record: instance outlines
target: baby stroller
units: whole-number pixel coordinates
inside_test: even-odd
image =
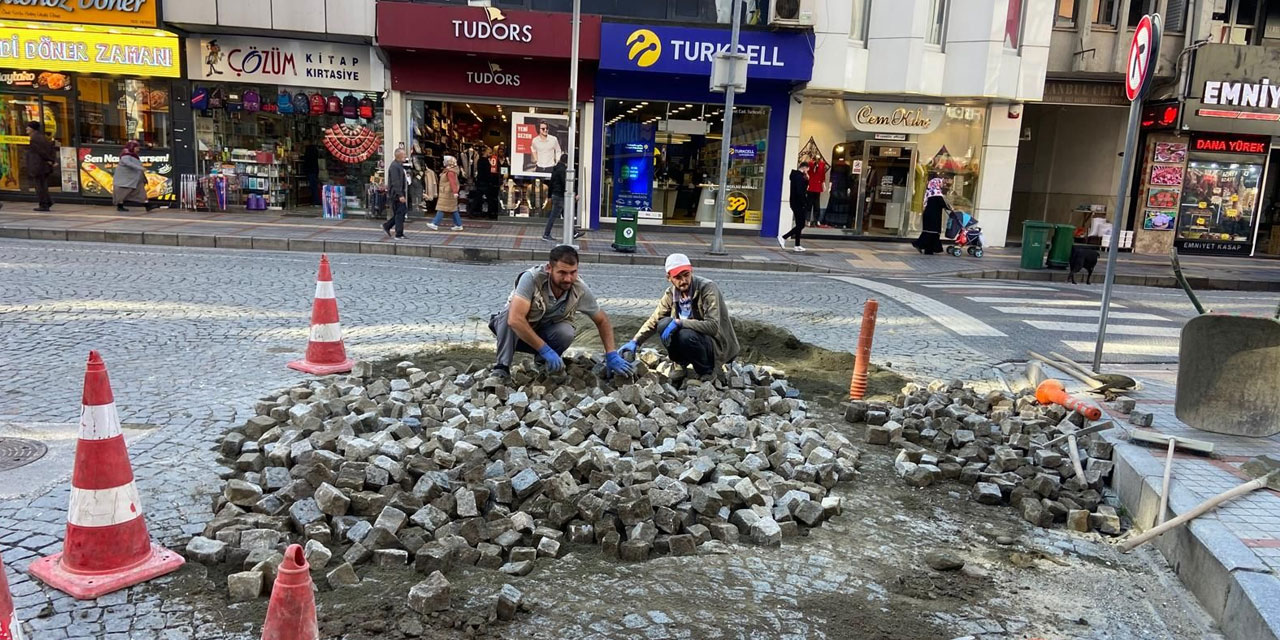
[[[983,245],[981,228],[977,226],[978,221],[968,213],[952,210],[949,215],[946,235],[949,246],[945,249],[951,255],[958,257],[962,255],[962,247],[966,249],[969,255],[978,258],[983,257]]]

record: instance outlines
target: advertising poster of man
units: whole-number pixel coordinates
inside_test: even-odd
[[[568,116],[530,113],[513,113],[512,118],[512,137],[514,141],[511,151],[511,161],[512,175],[519,177],[550,178],[552,170],[568,147]]]

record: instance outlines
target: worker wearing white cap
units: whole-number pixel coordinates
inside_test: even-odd
[[[658,333],[670,359],[680,366],[692,366],[696,374],[704,376],[716,373],[722,365],[736,359],[740,349],[727,306],[717,285],[711,280],[693,275],[691,262],[685,254],[677,253],[667,257],[665,268],[670,286],[664,293],[653,313],[631,340],[619,349],[620,353],[634,352],[650,337]]]

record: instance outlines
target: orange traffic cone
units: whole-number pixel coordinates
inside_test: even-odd
[[[2,559],[0,559],[0,640],[23,640],[24,638],[20,623],[17,619],[3,565]]]
[[[314,299],[309,341],[305,358],[288,364],[289,368],[317,375],[325,375],[351,371],[354,362],[346,357],[332,277],[327,255],[322,254]]]
[[[84,383],[81,419],[73,473],[67,529],[62,552],[37,560],[30,565],[29,572],[47,584],[79,599],[92,599],[174,571],[184,563],[183,558],[150,540],[104,362],[96,351],[90,351]]]
[[[1089,420],[1099,420],[1102,415],[1101,410],[1097,407],[1075,398],[1068,394],[1060,381],[1051,379],[1043,381],[1037,388],[1036,393],[1037,400],[1041,405],[1056,404],[1078,411],[1082,415]]]
[[[284,560],[279,567],[271,595],[262,634],[262,640],[318,640],[319,634],[312,582],[303,547],[294,543],[287,548]]]

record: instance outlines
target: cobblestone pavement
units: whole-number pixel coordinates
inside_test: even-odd
[[[307,254],[94,245],[0,239],[0,423],[74,423],[78,418],[84,362],[90,348],[100,350],[107,362],[123,422],[153,429],[149,436],[130,440],[130,451],[149,526],[158,541],[176,548],[204,526],[219,482],[211,448],[223,430],[249,417],[254,399],[303,378],[283,365],[304,349],[317,260]],[[332,259],[348,353],[360,359],[413,352],[435,345],[490,340],[484,320],[500,306],[516,274],[514,265],[466,265],[394,257],[339,255]],[[81,604],[26,577],[29,563],[60,548],[70,492],[65,480],[54,489],[0,502],[0,537],[19,619],[27,621],[36,640],[71,638],[221,638],[212,613],[160,596],[167,579]],[[737,316],[770,322],[824,347],[848,350],[856,339],[858,315],[867,291],[815,276],[710,271],[723,288]],[[916,377],[973,377],[994,363],[980,355],[958,360],[956,341],[940,327],[882,299],[875,360]],[[584,265],[584,275],[611,314],[646,315],[664,282],[653,268]],[[802,598],[806,585],[752,581],[750,568],[781,561],[753,549],[712,568],[764,606]],[[651,612],[640,618],[619,618],[616,625],[580,615],[582,635],[662,637],[662,620]],[[751,620],[766,636],[841,637],[789,623],[783,613],[771,621]],[[983,638],[1013,637],[1018,631],[1006,624]],[[837,554],[817,548],[812,563],[817,568]],[[621,569],[614,575],[594,579],[625,582],[634,569]],[[812,572],[803,557],[788,558],[796,572]],[[818,591],[834,598],[838,582],[818,584]],[[672,635],[699,636],[696,624]],[[782,570],[772,580],[786,582],[795,573]],[[809,586],[831,577],[805,579]]]

